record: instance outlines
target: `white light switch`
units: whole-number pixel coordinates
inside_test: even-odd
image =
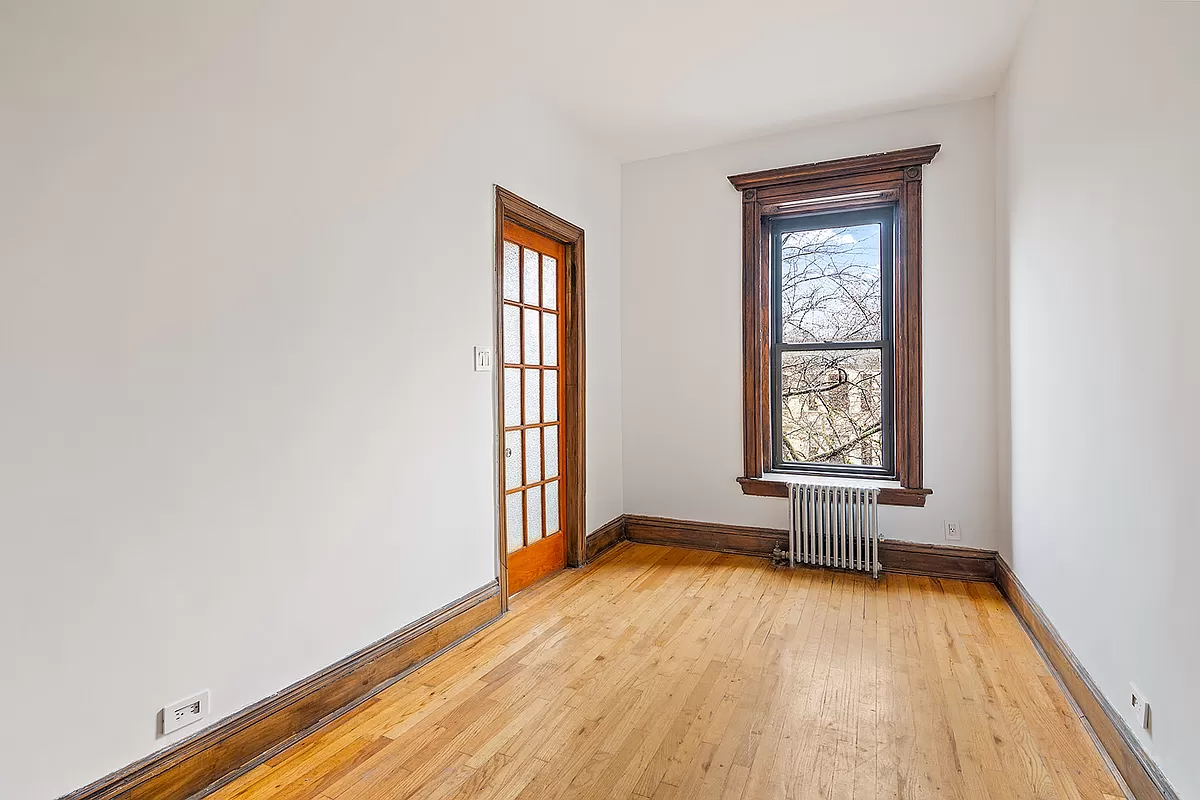
[[[474,360],[476,372],[489,372],[492,368],[492,349],[489,347],[477,347],[474,348]]]

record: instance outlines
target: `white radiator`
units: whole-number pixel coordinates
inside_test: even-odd
[[[789,484],[789,565],[805,564],[870,572],[876,579],[879,575],[878,488]]]

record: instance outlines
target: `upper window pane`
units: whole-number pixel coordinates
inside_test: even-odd
[[[777,245],[780,249],[780,334],[785,344],[798,344],[824,342],[874,342],[883,339],[882,310],[881,229],[879,222],[845,227],[834,227],[780,233]]]
[[[519,286],[520,282],[520,250],[517,244],[504,240],[503,247],[503,298],[507,300],[516,301],[520,300]]]
[[[540,297],[539,281],[540,283],[539,254],[530,248],[524,248],[523,302],[530,305],[538,305]]]

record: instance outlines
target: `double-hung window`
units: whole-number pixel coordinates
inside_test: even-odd
[[[894,207],[886,205],[854,211],[818,213],[774,218],[770,224],[771,290],[771,431],[773,471],[801,470],[816,474],[895,477],[894,375],[892,293],[894,266]]]
[[[738,479],[747,495],[786,496],[786,482],[812,477],[871,480],[881,487],[880,503],[921,506],[930,490],[923,487],[922,465],[921,312],[921,191],[923,168],[933,160],[940,145],[731,176],[743,199],[744,475]]]

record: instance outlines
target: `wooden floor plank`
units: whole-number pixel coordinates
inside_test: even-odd
[[[213,794],[212,800],[366,800],[377,797],[440,800],[539,798],[713,798],[824,800],[1119,798],[1122,794],[1075,712],[1004,600],[993,586],[889,574],[877,582],[857,574],[780,568],[746,557],[622,543],[589,568],[562,572],[515,596],[509,616]]]

